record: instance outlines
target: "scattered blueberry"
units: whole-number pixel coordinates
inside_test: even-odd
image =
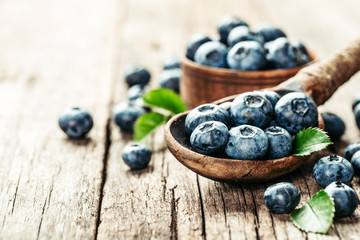
[[[292,139],[290,134],[283,128],[277,126],[273,126],[266,129],[265,128],[265,132],[268,138],[268,146],[267,157],[270,159],[276,159],[285,157],[290,155],[292,148]]]
[[[187,44],[186,57],[191,60],[194,61],[194,59],[195,53],[200,46],[206,42],[212,41],[209,37],[201,33],[198,33],[191,36],[190,39]]]
[[[272,68],[279,69],[288,68],[292,68],[303,65],[309,62],[310,59],[307,53],[308,52],[304,53],[304,46],[299,44],[298,42],[294,43],[290,42],[288,39],[281,37],[283,38],[277,38],[276,40],[269,42],[265,45],[266,50],[267,48],[268,53],[266,56],[268,61]]]
[[[141,84],[146,85],[150,80],[150,76],[151,76],[148,70],[145,68],[141,66],[134,66],[126,71],[125,74],[125,79],[127,83],[129,86],[130,87],[136,84]]]
[[[339,140],[345,131],[345,125],[342,119],[338,116],[332,113],[326,112],[322,113],[321,114],[321,115],[324,121],[325,126],[325,130],[328,134],[330,138],[334,141]]]
[[[274,40],[281,37],[286,37],[285,33],[280,29],[278,28],[276,28],[268,24],[263,24],[258,26],[257,26],[254,31],[255,33],[261,35],[263,38],[265,43],[266,42],[272,41]]]
[[[266,135],[263,130],[257,127],[248,125],[243,125],[236,127],[232,128],[229,132],[229,139],[225,151],[228,156],[234,159],[245,160],[249,160],[262,159],[265,155],[267,151],[268,147],[268,140]]]
[[[191,135],[190,140],[191,144],[197,152],[209,155],[220,153],[224,150],[228,140],[228,129],[226,125],[221,122],[213,121],[209,121],[201,124],[195,128]]]
[[[181,66],[181,59],[178,57],[168,57],[170,58],[166,58],[163,63],[163,69],[166,70],[175,69],[179,69]]]
[[[248,26],[248,24],[242,20],[237,17],[229,15],[228,15],[219,19],[217,26],[218,33],[220,34],[220,41],[226,44],[227,40],[229,34],[232,29],[238,26]]]
[[[227,43],[229,47],[232,47],[239,42],[246,41],[256,41],[260,43],[261,44],[263,44],[264,40],[262,36],[260,35],[254,34],[256,33],[251,32],[250,28],[246,26],[239,26],[234,28],[233,28],[229,34],[227,39]]]
[[[179,93],[179,83],[181,75],[181,70],[179,69],[172,69],[170,70],[166,70],[161,73],[160,78],[160,86],[163,88],[171,89],[177,93]]]
[[[354,110],[356,106],[360,103],[360,94],[359,94],[353,99],[352,106],[353,111]]]
[[[211,41],[203,44],[198,48],[195,54],[195,62],[196,62],[203,65],[214,67],[222,68],[226,68],[227,66],[226,58],[227,54],[227,49],[226,45],[225,45],[220,42],[215,41]]]
[[[125,147],[122,154],[123,159],[128,166],[133,170],[137,170],[147,168],[148,164],[151,159],[152,152],[148,146],[142,143],[132,143],[125,146]]]
[[[351,144],[350,144],[345,148],[344,153],[344,157],[348,160],[350,161],[351,160],[353,155],[354,155],[354,153],[360,150],[360,143],[353,143]]]
[[[276,118],[278,125],[284,128],[291,134],[295,134],[301,130],[305,128],[318,126],[318,114],[317,107],[313,100],[309,97],[303,93],[299,92],[293,92],[287,94],[280,98],[275,106],[275,110]]]
[[[186,117],[185,121],[185,125],[186,131],[190,134],[192,133],[197,126],[204,122],[211,121],[218,121],[223,123],[227,126],[229,126],[230,122],[230,117],[228,112],[224,109],[218,105],[212,104],[204,104],[197,107],[190,111]]]
[[[67,134],[69,138],[80,139],[80,138],[84,138],[86,134],[90,131],[93,126],[93,121],[92,117],[89,112],[84,109],[76,107],[74,107],[66,110],[60,114],[58,121],[60,128]]]
[[[357,105],[354,109],[355,120],[358,127],[360,130],[360,105]]]
[[[274,109],[276,104],[280,98],[280,95],[276,92],[269,90],[260,90],[256,91],[253,91],[256,93],[264,97],[269,100],[273,107]]]
[[[255,41],[243,41],[245,42],[240,42],[236,44],[229,50],[227,57],[227,61],[228,65],[231,69],[246,70],[260,70],[265,68],[267,64],[266,55],[265,50],[261,44]]]
[[[354,153],[351,159],[351,163],[354,169],[355,175],[356,173],[359,177],[360,175],[360,151],[358,151]]]
[[[357,207],[359,200],[357,195],[355,191],[350,187],[339,181],[335,181],[337,182],[333,182],[326,187],[325,190],[329,195],[333,197],[335,205],[335,216],[338,217],[345,217],[349,216],[354,212]]]
[[[313,173],[314,177],[318,184],[324,188],[334,181],[340,181],[348,185],[352,180],[354,175],[354,170],[350,162],[344,158],[340,156],[332,155],[334,156],[327,156],[322,158],[314,165],[313,169]]]
[[[146,85],[140,84],[136,84],[129,88],[128,93],[128,99],[131,101],[133,101],[140,98],[144,95],[145,92],[149,90],[149,87]]]
[[[138,117],[145,114],[146,113],[146,109],[140,106],[130,103],[120,103],[113,108],[113,117],[115,122],[121,129],[122,130],[128,132],[133,132],[134,126],[134,124]]]
[[[270,121],[272,117],[273,111],[272,105],[267,99],[253,92],[247,92],[239,95],[235,98],[232,105],[230,110],[233,121],[236,126],[244,124],[249,124],[261,128],[265,127]]]
[[[264,202],[269,211],[276,214],[283,214],[290,213],[299,204],[300,200],[300,194],[297,188],[294,184],[287,182],[281,182],[270,186],[265,190],[264,197]]]

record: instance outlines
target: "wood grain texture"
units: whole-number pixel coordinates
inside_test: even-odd
[[[302,40],[319,58],[324,57],[358,36],[360,1],[349,0],[344,4],[334,0],[305,1],[227,0],[171,1],[109,0],[51,1],[2,0],[0,6],[0,155],[0,239],[287,239],[360,239],[360,208],[349,218],[336,219],[328,235],[304,233],[294,227],[288,215],[278,215],[270,214],[263,203],[263,195],[265,188],[278,181],[291,181],[301,190],[301,206],[321,189],[312,177],[312,168],[316,160],[329,152],[319,153],[292,174],[262,184],[230,184],[213,181],[199,176],[182,166],[165,148],[162,128],[146,141],[152,147],[154,154],[149,167],[140,171],[130,171],[121,158],[122,149],[131,139],[131,135],[123,134],[109,119],[112,106],[121,101],[125,101],[127,88],[124,82],[123,74],[126,68],[138,63],[150,69],[152,74],[151,87],[157,87],[163,57],[184,54],[184,45],[192,33],[206,32],[212,37],[216,37],[216,21],[225,14],[236,14],[253,25],[263,22],[269,22],[284,29],[291,38]],[[360,141],[360,132],[355,123],[351,107],[352,98],[360,92],[360,76],[356,75],[340,89],[320,109],[338,114],[344,119],[347,128],[342,140],[330,149],[340,154],[348,143]],[[75,105],[82,106],[90,110],[95,120],[95,125],[87,140],[69,141],[57,126],[57,116],[63,109]],[[359,178],[355,177],[351,185],[360,194]]]

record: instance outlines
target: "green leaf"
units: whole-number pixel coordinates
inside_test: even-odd
[[[144,102],[152,106],[157,107],[168,110],[169,111],[175,114],[181,113],[185,111],[186,111],[186,107],[184,102],[183,102],[178,94],[171,90],[163,88],[159,89],[152,90],[146,93],[143,97]]]
[[[134,141],[140,141],[143,139],[159,126],[163,124],[165,122],[166,118],[165,116],[159,113],[153,112],[151,112],[146,114],[139,117],[136,121],[134,127]]]
[[[332,144],[329,137],[325,132],[318,128],[307,128],[297,133],[295,137],[293,153],[294,156],[304,156],[309,155],[313,152],[318,151],[325,149],[328,145]]]
[[[292,211],[290,217],[293,222],[295,226],[303,231],[308,232],[321,233],[326,234],[332,224],[335,210],[335,205],[332,197],[327,194],[323,189],[316,194],[300,209],[296,209]]]

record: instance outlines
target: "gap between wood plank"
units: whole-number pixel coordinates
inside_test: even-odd
[[[200,204],[201,209],[202,223],[202,233],[204,240],[206,240],[206,227],[205,220],[204,205],[201,192],[199,180],[199,176],[200,175],[196,174],[197,185],[198,189]]]

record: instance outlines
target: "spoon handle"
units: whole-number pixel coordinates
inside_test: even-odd
[[[324,60],[316,62],[304,68],[293,77],[279,85],[273,89],[279,92],[298,91],[302,91],[311,97],[317,105],[321,105],[332,96],[332,95],[338,88],[340,86],[351,78],[354,74],[360,70],[360,37],[345,47],[328,58]]]

